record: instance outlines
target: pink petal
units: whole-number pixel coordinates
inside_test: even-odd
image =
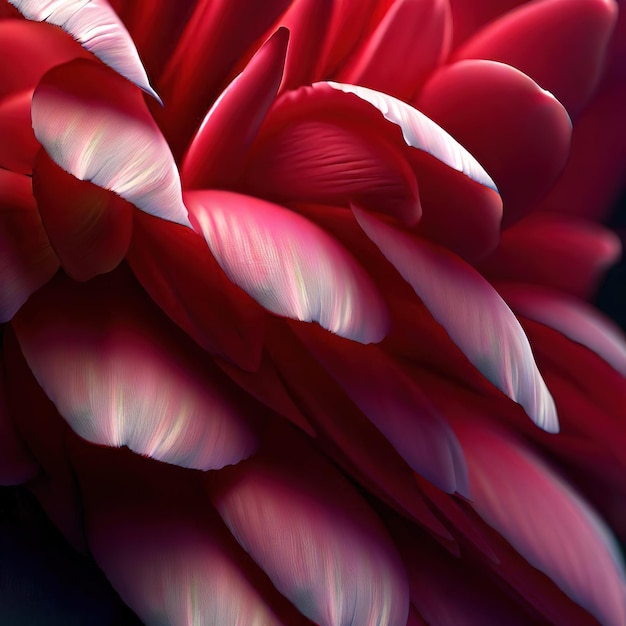
[[[75,432],[89,441],[108,446],[127,446],[134,451],[172,464],[207,470],[238,462],[252,453],[257,445],[245,414],[254,415],[238,391],[228,386],[226,380],[195,346],[165,320],[124,271],[103,276],[81,285],[60,278],[38,293],[14,320],[14,327],[26,359],[39,383]]]
[[[146,92],[161,101],[150,85],[148,79],[134,44],[126,29],[106,0],[13,0],[9,0],[27,19],[52,24],[60,27],[74,38],[85,48],[110,67]]]
[[[530,210],[533,202],[546,192],[561,172],[569,155],[571,132],[571,122],[563,106],[549,93],[543,90],[524,74],[505,64],[481,60],[470,60],[449,65],[437,72],[420,93],[416,106],[448,131],[479,160],[496,182],[504,203],[504,222],[509,223]]]
[[[626,339],[620,329],[608,319],[603,316],[591,305],[547,289],[513,284],[499,287],[499,292],[516,313],[557,330],[570,339],[586,347],[603,359],[624,376],[626,376]]]
[[[462,452],[452,431],[419,389],[396,362],[376,346],[362,346],[306,327],[298,334],[309,350],[334,379],[339,383],[356,405],[380,431],[412,469],[426,478],[445,491],[467,494],[466,472]]]
[[[199,0],[164,71],[159,84],[161,93],[167,109],[167,115],[163,117],[165,133],[176,156],[180,156],[208,110],[223,90],[259,46],[260,40],[275,23],[280,16],[291,4],[293,0],[268,0],[252,3],[247,0]]]
[[[533,213],[503,232],[499,247],[477,267],[489,280],[512,281],[541,285],[569,293],[580,298],[587,298],[593,295],[605,271],[618,260],[621,250],[619,239],[614,232],[596,223],[554,213]],[[534,251],[529,255],[528,250]]]
[[[223,92],[205,117],[185,156],[182,167],[182,176],[186,189],[205,188],[235,184],[239,181],[249,148],[278,92],[282,77],[289,36],[288,30],[279,29],[251,60],[244,70]]]
[[[338,471],[294,435],[281,439],[273,438],[271,450],[218,477],[213,501],[225,522],[237,540],[268,575],[276,587],[305,615],[322,626],[341,624],[356,626],[406,626],[409,602],[406,577],[398,555],[381,522],[358,493]]]
[[[132,206],[118,196],[87,181],[80,181],[58,167],[41,148],[34,164],[33,175],[33,190],[43,225],[66,273],[75,280],[88,280],[99,274],[111,271],[122,261],[128,249],[132,228]]]
[[[618,626],[626,621],[624,599],[624,572],[617,544],[599,518],[579,497],[573,490],[536,457],[512,440],[475,424],[466,423],[455,428],[467,455],[474,506],[484,520],[500,533],[535,567],[550,577],[569,597],[589,611],[606,626]]]
[[[33,293],[51,279],[59,267],[59,261],[42,226],[31,188],[31,178],[0,169],[0,321],[5,322],[11,319],[14,315]]]
[[[198,191],[187,194],[186,199],[192,210],[192,217],[204,236],[214,256],[229,278],[263,306],[276,314],[308,322],[315,321],[332,332],[362,343],[380,342],[387,330],[387,312],[382,298],[365,272],[342,246],[318,227],[302,217],[282,207],[248,196],[218,191]]]
[[[207,351],[216,354],[246,370],[256,371],[261,357],[265,313],[251,298],[229,280],[215,260],[202,237],[189,229],[163,221],[142,213],[137,213],[134,218],[133,235],[127,260],[136,277],[152,298],[167,315]]]
[[[404,140],[407,145],[430,154],[453,169],[463,173],[473,180],[489,188],[496,190],[494,182],[483,168],[469,152],[452,137],[426,116],[404,102],[386,94],[370,89],[353,85],[330,82],[314,84],[314,88],[324,90],[330,88],[355,96],[373,107],[381,113],[384,118],[401,129]]]
[[[96,448],[79,441],[72,441],[71,461],[80,479],[88,542],[96,561],[120,595],[146,625],[160,624],[246,626],[254,624],[277,626],[282,624],[256,588],[253,573],[235,543],[224,528],[201,489],[199,474],[156,463],[131,455],[127,451]]]
[[[178,172],[168,146],[151,116],[139,92],[106,68],[84,60],[78,60],[55,68],[46,74],[35,91],[32,107],[33,126],[36,137],[56,163],[78,179],[92,182],[96,185],[111,190],[141,209],[153,215],[185,225],[189,225],[186,209],[183,204]]]
[[[534,422],[549,432],[558,432],[558,420],[554,403],[536,366],[528,340],[516,318],[497,293],[475,270],[450,253],[409,235],[355,207],[354,212],[362,228],[413,288],[438,323],[444,327],[450,337],[479,371],[500,390],[522,406]]]
[[[488,59],[509,64],[528,75],[542,87],[553,93],[572,115],[579,112],[592,94],[600,78],[610,35],[615,24],[617,15],[617,3],[612,0],[543,0],[524,4],[488,25],[460,48],[454,56],[455,60],[468,59]]]
[[[356,55],[350,67],[340,73],[340,81],[372,88],[403,100],[409,100],[411,96],[417,92],[430,73],[438,66],[448,53],[452,35],[452,22],[448,0],[400,0],[393,3],[363,47]]]
[[[382,136],[372,133],[365,125],[361,128],[348,126],[343,119],[314,119],[303,117],[288,124],[283,124],[280,129],[259,140],[249,162],[246,187],[251,193],[280,202],[309,202],[348,206],[352,202],[393,216],[408,225],[414,225],[419,221],[422,209],[415,176],[400,150]]]

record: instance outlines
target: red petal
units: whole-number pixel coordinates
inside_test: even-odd
[[[77,434],[95,443],[111,446],[126,446],[139,453],[173,464],[201,469],[215,469],[241,460],[253,452],[257,442],[246,416],[257,417],[241,396],[186,337],[164,319],[124,271],[100,277],[82,285],[59,279],[37,294],[14,320],[14,327],[27,361],[39,383]]]
[[[513,221],[532,208],[532,203],[545,193],[563,169],[569,154],[571,131],[571,124],[566,111],[556,99],[519,71],[507,65],[490,61],[472,60],[453,64],[442,69],[430,80],[421,92],[416,106],[450,133],[477,158],[493,178],[503,198],[505,224]]]
[[[610,36],[617,18],[617,3],[611,0],[542,0],[527,3],[488,25],[458,50],[454,56],[455,60],[468,59],[488,59],[512,65],[528,75],[542,87],[553,93],[573,116],[579,112],[592,94],[600,77]]]
[[[0,321],[9,321],[29,297],[33,293],[51,279],[59,267],[59,261],[51,246],[41,222],[31,190],[31,178],[0,169]]]
[[[310,322],[314,321],[334,333],[364,343],[381,341],[387,331],[387,312],[382,298],[364,270],[340,244],[313,223],[285,208],[249,196],[217,191],[199,191],[186,194],[186,200],[192,209],[192,218],[198,225],[217,261],[231,280],[267,309],[279,315]]]
[[[103,66],[84,60],[77,60],[53,69],[40,82],[33,97],[32,116],[35,135],[51,157],[58,165],[80,180],[85,180],[116,193],[146,212],[188,226],[187,212],[182,202],[180,183],[177,169],[168,146],[151,116],[140,93],[128,83]]]
[[[33,133],[31,122],[31,107],[32,91],[28,90],[19,92],[0,100],[0,135],[2,139],[0,146],[0,168],[23,174],[31,174],[34,157],[40,147]]]
[[[56,165],[42,149],[35,161],[33,175],[33,190],[44,227],[52,245],[59,257],[63,268],[69,276],[77,280],[88,280],[99,274],[111,271],[122,261],[129,247],[132,228],[132,206],[120,197],[87,181],[80,181]]]
[[[289,35],[287,30],[279,29],[251,60],[240,75],[226,88],[204,119],[185,156],[182,167],[182,176],[186,189],[228,186],[239,182],[248,151],[278,91],[282,78]]]

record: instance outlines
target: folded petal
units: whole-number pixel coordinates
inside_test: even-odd
[[[257,418],[254,410],[191,342],[165,319],[123,270],[80,285],[60,278],[38,293],[14,321],[14,327],[26,359],[39,383],[75,432],[89,441],[108,446],[127,446],[133,451],[173,464],[200,469],[215,469],[241,460],[254,451],[256,440],[247,417]]]
[[[454,59],[488,59],[509,64],[528,75],[543,88],[551,92],[566,108],[571,115],[578,114],[592,94],[600,78],[611,33],[617,19],[617,3],[613,0],[543,0],[536,2],[529,2],[493,21],[463,45],[454,55]]]
[[[343,388],[356,405],[380,431],[412,469],[449,493],[457,492],[467,495],[466,472],[461,449],[447,422],[437,413],[433,406],[397,363],[377,346],[363,346],[303,327],[298,334],[309,350],[320,363]]]
[[[203,238],[192,230],[160,220],[142,213],[137,213],[134,219],[133,234],[127,260],[135,276],[159,307],[203,348],[248,371],[256,370],[261,357],[265,313],[257,303],[229,280],[212,255]]]
[[[484,520],[501,534],[535,567],[550,577],[569,597],[589,611],[602,623],[608,626],[618,626],[626,620],[624,600],[624,573],[619,548],[602,521],[574,491],[547,466],[516,441],[473,423],[467,423],[455,427],[468,459],[470,485],[474,506]]]
[[[570,150],[571,124],[568,114],[558,101],[521,72],[505,64],[481,60],[468,60],[449,65],[437,72],[420,92],[416,106],[443,127],[474,155],[493,177],[503,200],[505,226],[533,208],[532,203],[546,192],[565,166]]]
[[[362,228],[420,297],[437,322],[441,324],[474,366],[495,386],[523,407],[534,422],[549,432],[558,432],[558,419],[552,398],[537,368],[528,340],[516,318],[497,293],[478,272],[450,253],[407,234],[355,207],[354,212]]]
[[[239,181],[249,148],[278,92],[281,82],[289,38],[289,31],[280,28],[263,46],[251,60],[240,75],[228,86],[208,112],[185,155],[182,167],[182,177],[186,189],[229,186]]]
[[[112,191],[140,209],[164,219],[188,225],[187,212],[182,202],[181,188],[177,169],[168,146],[151,116],[141,95],[129,84],[106,68],[85,60],[77,60],[53,69],[45,75],[35,91],[32,107],[33,129],[38,140],[57,164],[75,177]]]
[[[60,265],[59,260],[52,247],[44,229],[33,197],[30,177],[0,169],[0,321],[4,322],[9,321],[32,294],[54,276]]]
[[[341,81],[374,89],[404,100],[409,100],[419,89],[430,73],[438,66],[448,53],[451,41],[452,23],[448,0],[401,0],[394,2],[362,47],[355,55],[349,67],[338,74]]]
[[[618,260],[621,252],[620,240],[614,232],[597,223],[558,213],[539,212],[533,213],[503,232],[498,249],[477,266],[480,272],[490,280],[511,281],[540,285],[556,289],[581,298],[588,298],[593,296],[605,271]]]
[[[149,83],[148,79],[134,44],[126,29],[106,0],[47,0],[43,2],[36,0],[9,0],[28,20],[43,21],[60,27],[74,38],[86,49],[117,72],[158,100],[158,96]]]
[[[345,625],[349,626],[406,625],[409,603],[406,576],[397,552],[380,521],[358,493],[339,472],[299,438],[289,436],[280,441],[274,436],[267,452],[218,477],[213,502],[236,539],[268,575],[274,584],[302,613],[321,626]]]
[[[97,275],[113,270],[123,259],[128,249],[132,228],[133,206],[113,193],[86,181],[79,180],[56,165],[41,149],[34,163],[33,176],[33,191],[44,228],[65,272],[75,280],[88,280]]]
[[[204,236],[215,258],[230,279],[266,308],[276,314],[308,322],[315,321],[332,332],[362,343],[378,342],[383,338],[387,329],[387,312],[381,296],[363,269],[339,243],[305,218],[277,205],[248,196],[218,191],[196,191],[185,195],[193,219]]]

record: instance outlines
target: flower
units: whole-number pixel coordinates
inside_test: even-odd
[[[27,485],[75,548],[90,552],[122,599],[147,624],[271,624],[374,625],[486,623],[624,624],[624,564],[610,527],[623,538],[621,507],[626,356],[624,338],[585,301],[620,250],[615,234],[595,223],[619,190],[624,161],[614,122],[624,101],[623,72],[608,46],[618,13],[614,0],[544,0],[502,3],[437,0],[328,0],[92,2],[13,0],[0,13],[5,66],[1,73],[0,124],[7,139],[0,151],[4,377],[2,483]],[[589,137],[597,127],[612,159],[592,156]],[[592,166],[602,179],[601,190],[587,171]]]

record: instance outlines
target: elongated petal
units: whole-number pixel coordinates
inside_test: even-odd
[[[362,343],[378,342],[383,338],[387,329],[387,312],[381,297],[366,273],[341,245],[319,228],[301,216],[279,206],[252,197],[221,191],[200,191],[187,194],[186,199],[192,211],[192,215],[218,262],[232,281],[243,289],[263,306],[276,314],[304,321],[315,321],[332,332]]]
[[[479,160],[496,182],[504,204],[504,222],[508,224],[533,208],[534,201],[547,191],[564,167],[569,154],[571,134],[571,122],[565,109],[551,94],[545,91],[523,73],[505,64],[482,60],[470,60],[448,65],[437,72],[420,92],[416,106],[448,131]]]
[[[374,89],[407,101],[421,86],[430,73],[436,68],[448,52],[451,40],[452,24],[448,0],[401,0],[394,2],[364,46],[356,55],[351,68],[340,74],[340,80]]]
[[[51,279],[60,266],[59,260],[53,249],[42,225],[32,193],[30,177],[0,169],[0,321],[5,322],[11,319],[28,298],[33,293]]]
[[[134,44],[126,29],[106,0],[22,0],[9,0],[28,20],[43,21],[60,27],[74,37],[84,47],[117,72],[158,100],[158,96],[150,85],[146,74]]]
[[[238,181],[250,147],[280,87],[289,37],[289,31],[280,28],[264,45],[241,73],[224,91],[206,115],[184,158],[182,169],[182,176],[186,189],[201,188],[227,185]]]
[[[499,291],[516,313],[553,328],[572,340],[583,345],[601,357],[622,375],[626,376],[626,339],[620,329],[598,313],[596,309],[588,304],[550,290],[522,285],[504,285]]]
[[[574,491],[537,458],[517,443],[476,423],[455,427],[467,456],[474,507],[483,518],[509,541],[533,566],[547,574],[569,597],[589,611],[602,623],[611,626],[622,625],[626,619],[624,600],[624,572],[617,544],[601,520],[580,498]]]
[[[392,359],[376,346],[363,346],[318,332],[300,332],[300,336],[314,356],[345,390],[351,399],[382,433],[412,469],[449,493],[458,492],[467,495],[466,472],[462,452],[449,426],[439,415],[421,391]]]
[[[189,226],[186,209],[183,204],[179,177],[171,152],[139,93],[108,69],[86,60],[77,60],[55,68],[46,74],[35,91],[32,107],[33,126],[36,137],[57,164],[80,180],[85,180],[116,193],[142,210],[159,217]]]
[[[611,33],[617,17],[617,3],[613,0],[543,0],[535,2],[529,2],[493,21],[462,46],[453,57],[457,60],[466,59],[488,59],[512,65],[532,78],[543,88],[553,93],[572,115],[577,114],[591,96],[600,78]]]
[[[38,293],[14,321],[15,330],[27,361],[39,383],[75,432],[90,441],[109,446],[126,446],[139,453],[173,464],[200,469],[213,469],[237,462],[251,453],[256,446],[255,437],[244,416],[247,406],[236,399],[237,394],[215,367],[194,352],[194,345],[162,316],[125,272],[117,271],[81,285],[60,278]]]
[[[496,190],[495,184],[489,175],[469,152],[436,124],[414,108],[398,99],[383,93],[363,87],[347,84],[329,82],[316,84],[313,88],[324,89],[328,87],[353,95],[366,102],[376,109],[390,122],[400,127],[404,140],[408,146],[427,152],[450,167],[465,174],[472,179],[487,187]]]
[[[33,176],[33,190],[43,225],[66,273],[76,280],[88,280],[97,275],[113,270],[124,258],[130,242],[133,210],[131,205],[118,196],[87,181],[80,181],[59,167],[41,149],[34,163]]]
[[[199,484],[199,474],[160,464],[131,455],[128,451],[97,448],[73,440],[70,454],[72,463],[80,479],[88,542],[95,559],[121,597],[138,615],[146,626],[178,625],[183,626],[278,626],[282,624],[256,588],[249,562],[239,557],[240,550],[214,513]]]
[[[274,584],[302,613],[321,626],[374,626],[378,625],[405,626],[409,603],[406,576],[395,548],[374,513],[338,471],[297,439],[286,438],[279,447],[274,443],[272,452],[249,461],[234,469],[227,478],[218,477],[219,488],[213,500],[224,520],[238,541],[269,576]]]
[[[355,214],[362,228],[413,288],[433,315],[476,368],[501,391],[523,406],[533,421],[549,432],[558,432],[558,419],[552,398],[536,366],[528,340],[516,318],[497,293],[475,270],[450,253],[404,233],[356,208]]]

